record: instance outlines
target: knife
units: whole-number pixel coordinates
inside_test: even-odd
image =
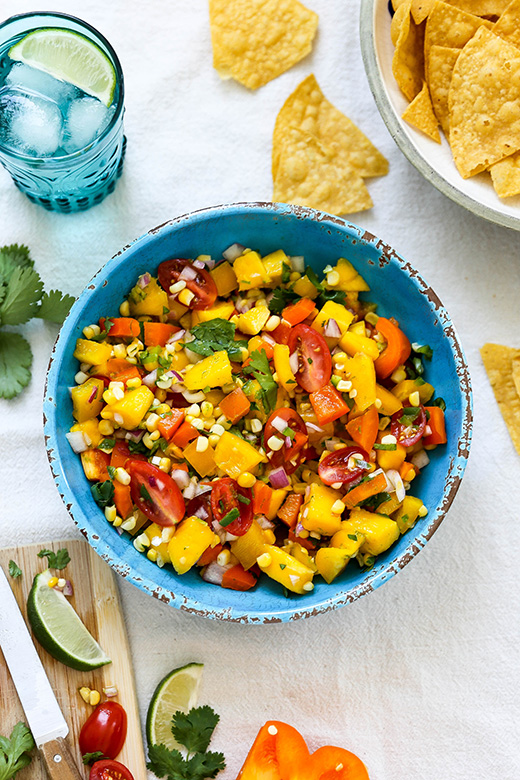
[[[0,645],[36,744],[39,749],[50,780],[82,780],[70,750],[64,739],[68,733],[69,729],[59,706],[22,615],[3,569],[0,566]]]

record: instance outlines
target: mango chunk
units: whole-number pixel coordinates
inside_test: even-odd
[[[288,345],[279,344],[275,344],[273,352],[273,359],[278,382],[285,390],[289,391],[294,390],[297,385],[295,377],[290,365],[290,351]]]
[[[312,483],[309,487],[309,491],[301,508],[300,512],[299,519],[305,529],[311,531],[330,536],[341,529],[341,514],[332,513],[332,508],[336,501],[341,500],[341,493],[320,483]]]
[[[191,516],[184,519],[176,528],[175,533],[168,545],[168,553],[175,571],[180,575],[189,571],[198,560],[206,549],[219,543],[219,538],[212,530],[206,522],[195,516]]]
[[[341,573],[344,571],[351,557],[347,551],[340,548],[325,547],[319,549],[316,555],[315,561],[318,572],[325,580],[329,584]]]
[[[353,357],[349,357],[345,362],[345,370],[347,377],[352,383],[352,389],[356,391],[355,400],[356,408],[360,411],[364,411],[374,403],[376,399],[376,380],[374,364],[370,357],[360,352]]]
[[[226,297],[238,287],[238,280],[234,269],[228,261],[225,261],[215,266],[210,272],[210,273],[217,287],[218,296],[222,297]]]
[[[291,265],[289,259],[283,250],[280,249],[263,257],[262,260],[263,265],[272,285],[277,285],[282,282],[283,266],[284,264],[291,268]]]
[[[77,339],[76,343],[76,347],[73,355],[79,362],[97,366],[106,362],[110,357],[112,353],[112,346],[104,342],[97,342],[85,339]]]
[[[387,416],[391,416],[402,408],[403,404],[393,393],[376,383],[376,397],[381,403],[381,404],[378,410],[380,414]]]
[[[253,336],[258,334],[263,328],[271,315],[270,310],[265,306],[254,306],[246,312],[238,316],[238,329],[244,333]]]
[[[154,316],[161,317],[164,313],[164,309],[169,309],[168,295],[160,286],[155,278],[151,277],[150,281],[145,287],[141,287],[138,283],[131,291],[128,299],[130,308],[130,312],[132,316]]]
[[[202,310],[197,310],[192,312],[192,321],[191,323],[192,327],[202,322],[206,322],[213,319],[221,319],[228,320],[232,315],[235,309],[234,304],[223,301],[218,301],[210,308]]]
[[[217,466],[229,476],[236,480],[244,471],[252,472],[256,467],[263,460],[263,456],[250,443],[227,431],[221,436],[215,450],[215,461]]]
[[[126,390],[123,398],[115,403],[104,407],[101,412],[101,417],[114,421],[122,427],[128,430],[132,430],[138,427],[153,402],[154,396],[150,389],[143,384],[139,387]]]
[[[391,392],[400,401],[408,404],[410,394],[418,390],[421,403],[424,404],[428,402],[434,393],[434,387],[430,384],[426,382],[417,382],[417,380],[411,379],[407,380],[404,380],[395,385]]]
[[[263,555],[258,559],[258,563],[263,572],[276,581],[286,587],[290,591],[301,594],[306,592],[304,587],[307,583],[311,583],[314,575],[312,569],[302,563],[279,547],[272,545],[265,545]]]
[[[392,516],[392,518],[398,525],[401,535],[414,526],[420,511],[423,506],[423,501],[419,498],[406,495],[401,505]]]
[[[336,289],[340,289],[347,292],[355,292],[368,291],[370,287],[349,261],[345,258],[339,258],[334,269],[339,275],[339,279],[338,283],[332,286]]]
[[[255,519],[246,533],[238,538],[230,544],[231,550],[246,571],[256,563],[257,559],[264,551],[266,543],[265,535],[263,530]]]
[[[197,449],[197,443],[198,439],[194,439],[183,451],[183,456],[198,473],[200,477],[204,478],[208,475],[212,474],[216,469],[215,454],[214,448],[209,444],[205,450],[200,453]]]
[[[377,344],[374,340],[363,335],[359,335],[355,332],[347,331],[342,337],[339,342],[340,348],[350,356],[354,356],[356,353],[360,352],[368,356],[373,362],[377,359],[379,355]]]
[[[270,284],[270,277],[265,268],[258,252],[247,250],[234,261],[234,268],[238,281],[240,291],[249,290],[264,286]]]
[[[306,274],[299,279],[294,282],[293,288],[294,292],[301,297],[305,297],[314,300],[318,294],[318,290],[315,286],[310,280]]]
[[[71,394],[73,406],[73,417],[80,423],[95,417],[99,414],[104,404],[103,399],[104,383],[101,379],[91,378],[81,385],[71,388]]]
[[[327,301],[317,315],[312,324],[312,328],[322,334],[329,320],[335,320],[342,335],[346,333],[353,319],[354,314],[347,310],[345,306],[332,301]]]
[[[163,528],[156,523],[152,523],[144,529],[144,533],[150,541],[151,549],[155,550],[162,559],[164,563],[169,563],[171,562],[168,550],[168,542],[161,541]]]
[[[228,354],[225,350],[221,350],[207,357],[195,364],[185,373],[184,383],[189,391],[201,390],[206,387],[220,387],[232,381],[232,369]]]
[[[351,511],[349,520],[342,521],[341,528],[352,534],[362,534],[365,538],[360,550],[361,552],[376,556],[388,549],[399,537],[399,529],[397,523],[385,515],[373,513],[363,509],[356,508]]]

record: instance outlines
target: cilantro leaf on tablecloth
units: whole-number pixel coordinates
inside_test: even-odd
[[[30,368],[32,364],[32,353],[29,344],[24,337],[17,333],[7,332],[0,332],[0,397],[8,399],[12,398],[19,394],[29,383],[31,376]]]
[[[28,247],[15,245],[0,247],[0,284],[7,284],[13,272],[17,267],[24,268],[32,268],[34,264],[29,255]]]
[[[212,710],[208,705],[192,708],[187,714],[179,711],[173,717],[172,733],[177,742],[185,746],[189,753],[198,752],[205,752],[209,745],[214,730],[220,719],[219,715]]]
[[[11,780],[18,772],[31,763],[32,757],[28,754],[35,746],[34,740],[30,731],[24,723],[18,722],[14,727],[9,738],[0,735],[0,780]]]
[[[62,324],[75,300],[73,296],[65,294],[58,290],[51,290],[49,293],[45,292],[41,300],[41,304],[35,316],[42,319],[59,324]]]
[[[37,272],[30,267],[22,268],[18,267],[13,270],[8,283],[6,292],[0,308],[0,324],[5,325],[16,325],[25,323],[36,314],[38,305],[43,293],[43,284]]]
[[[273,377],[269,364],[266,352],[264,349],[260,350],[254,350],[250,353],[248,365],[243,369],[247,373],[252,374],[259,383],[261,388],[261,398],[265,412],[269,414],[276,406],[277,394],[278,386]]]
[[[242,362],[242,348],[247,348],[247,341],[235,341],[234,336],[236,327],[235,324],[220,318],[216,318],[195,326],[191,330],[191,334],[196,338],[192,341],[187,343],[186,347],[190,350],[198,354],[205,356],[209,356],[218,351],[225,350],[231,360]]]

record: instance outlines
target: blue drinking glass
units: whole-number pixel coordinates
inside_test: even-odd
[[[11,71],[15,66],[8,56],[11,47],[29,33],[44,28],[60,28],[83,36],[96,44],[110,60],[116,75],[116,84],[112,101],[108,109],[104,127],[97,136],[72,151],[67,146],[60,143],[54,152],[44,155],[36,142],[34,148],[6,142],[10,128],[0,138],[0,161],[10,174],[15,184],[33,202],[49,210],[68,213],[87,209],[100,202],[113,190],[122,171],[127,138],[123,135],[124,83],[120,62],[110,43],[93,27],[77,18],[56,12],[32,12],[11,17],[0,25],[0,101],[5,93],[5,106],[0,102],[0,120],[7,128],[9,110],[17,101],[21,106],[27,97],[36,102],[41,99],[29,88],[25,94],[23,85],[6,86]],[[78,103],[101,103],[76,89]],[[57,102],[50,113],[52,120],[60,106]],[[30,128],[32,137],[38,136],[38,125]],[[40,124],[47,140],[50,129]],[[55,80],[45,74],[41,78]],[[78,114],[80,128],[81,132],[81,114]],[[63,88],[75,89],[69,84]]]

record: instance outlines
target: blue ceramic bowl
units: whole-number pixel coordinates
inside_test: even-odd
[[[420,551],[442,521],[459,487],[469,453],[471,435],[472,405],[470,379],[463,352],[452,323],[438,298],[413,267],[377,237],[343,220],[309,209],[278,204],[246,203],[214,207],[178,217],[152,230],[121,251],[98,272],[75,303],[60,332],[50,361],[44,404],[45,432],[50,463],[59,492],[79,529],[98,554],[122,576],[146,592],[175,607],[201,616],[247,623],[279,622],[315,615],[351,602],[389,580]],[[264,576],[253,592],[242,593],[205,584],[195,570],[178,577],[170,566],[161,569],[135,550],[127,535],[118,536],[93,500],[78,456],[74,454],[65,437],[73,419],[69,387],[73,385],[78,362],[73,358],[74,345],[83,328],[100,317],[117,311],[122,299],[142,272],[155,270],[160,262],[173,256],[192,257],[202,253],[218,258],[234,241],[259,250],[263,255],[282,247],[288,255],[303,255],[317,272],[343,255],[352,261],[371,287],[370,299],[378,303],[381,315],[395,316],[411,339],[432,346],[435,358],[427,366],[427,378],[446,401],[448,443],[432,452],[431,462],[414,484],[414,494],[421,496],[430,513],[377,559],[376,565],[366,573],[354,562],[329,586],[318,578],[315,589],[309,595],[284,598],[281,587]]]

